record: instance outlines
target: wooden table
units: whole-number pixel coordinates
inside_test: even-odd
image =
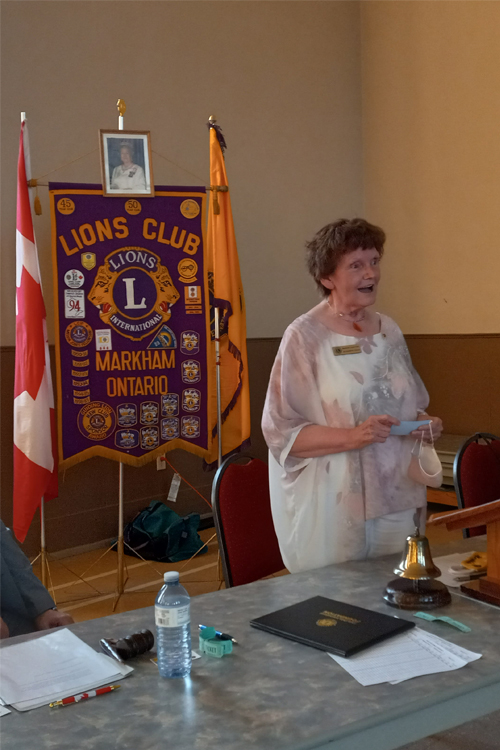
[[[250,628],[248,620],[318,594],[383,612],[396,613],[382,601],[382,592],[396,563],[395,557],[375,560],[348,563],[299,574],[272,579],[194,598],[192,602],[192,623],[213,625],[233,635],[239,642],[232,655],[219,659],[204,657],[193,662],[191,678],[184,680],[162,680],[147,656],[136,658],[134,675],[122,681],[121,691],[57,710],[45,707],[22,714],[15,712],[1,719],[1,750],[239,750],[388,750],[491,712],[500,706],[500,609],[454,595],[452,605],[442,611],[473,628],[471,633],[463,633],[443,624],[419,621],[418,626],[479,653],[484,657],[459,670],[413,679],[394,686],[388,683],[364,688],[323,652]],[[119,637],[154,624],[153,607],[73,625],[71,630],[96,649],[100,637]],[[434,556],[482,546],[475,540],[465,540],[433,551]],[[400,616],[412,619],[411,613],[401,612]]]

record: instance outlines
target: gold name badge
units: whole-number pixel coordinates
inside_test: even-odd
[[[361,346],[357,345],[349,345],[337,347],[333,347],[334,356],[340,356],[344,355],[361,353]]]

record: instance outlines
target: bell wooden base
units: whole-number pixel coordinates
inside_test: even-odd
[[[498,582],[488,585],[489,582],[487,577],[481,579],[468,582],[461,585],[460,589],[463,593],[472,598],[492,604],[500,607],[500,592]]]
[[[440,582],[435,580],[414,580],[403,578],[399,578],[389,582],[385,590],[384,599],[390,606],[401,609],[414,610],[426,610],[435,608],[445,606],[451,603],[451,596],[446,586]]]

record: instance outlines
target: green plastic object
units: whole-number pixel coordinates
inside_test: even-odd
[[[471,628],[462,623],[451,618],[446,616],[438,616],[432,615],[426,612],[416,612],[413,616],[430,621],[436,621],[436,620],[444,622],[464,632],[471,632]]]
[[[233,649],[233,643],[229,640],[221,640],[215,637],[216,632],[214,628],[208,627],[199,633],[199,649],[201,652],[213,657],[220,658],[231,653]]]
[[[205,628],[199,632],[199,637],[204,640],[208,640],[215,639],[216,637],[216,629],[212,627],[207,627]]]

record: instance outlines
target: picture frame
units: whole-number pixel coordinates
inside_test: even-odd
[[[150,131],[114,130],[106,130],[100,129],[99,134],[103,196],[126,197],[154,197],[154,187],[151,150]]]

